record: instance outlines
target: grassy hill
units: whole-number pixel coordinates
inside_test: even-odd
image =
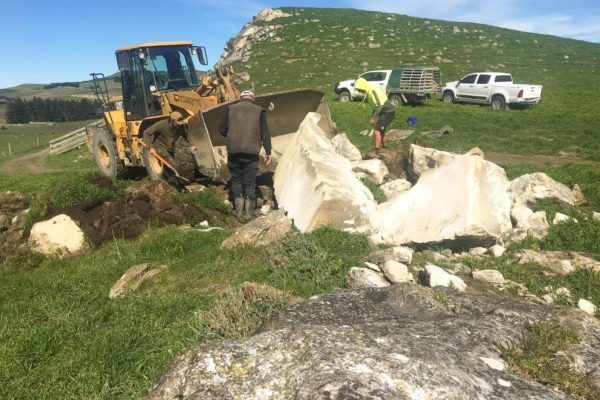
[[[78,82],[81,85],[77,88],[69,86],[61,86],[49,89],[44,88],[45,84],[23,84],[13,87],[0,89],[0,97],[30,99],[34,97],[43,98],[75,98],[80,97],[97,98],[93,93],[93,82],[90,80]],[[111,75],[107,75],[106,80],[107,86],[111,95],[121,95],[121,86],[120,82],[114,82],[112,78],[120,75],[116,73]]]
[[[310,87],[322,90],[328,94],[334,120],[365,151],[371,144],[356,134],[368,126],[369,109],[357,104],[339,104],[333,91],[335,82],[352,78],[367,70],[413,65],[440,66],[444,82],[458,79],[469,73],[484,70],[512,72],[516,83],[543,84],[542,104],[537,108],[496,113],[488,108],[475,105],[447,105],[435,100],[422,107],[400,109],[392,127],[403,128],[407,115],[416,115],[419,119],[418,131],[427,131],[448,124],[455,128],[455,135],[429,143],[434,146],[454,150],[465,150],[478,145],[485,151],[527,154],[573,154],[586,158],[600,160],[600,144],[598,128],[600,121],[597,106],[600,102],[600,45],[592,43],[469,23],[459,23],[410,17],[402,15],[342,9],[281,8],[293,16],[255,24],[280,26],[271,40],[254,43],[250,51],[248,61],[233,63],[237,73],[248,72],[252,79],[241,88],[248,88],[253,82],[258,93],[262,93],[301,87]]]

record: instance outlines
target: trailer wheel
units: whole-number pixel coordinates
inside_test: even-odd
[[[492,109],[497,110],[503,110],[507,108],[506,103],[504,97],[500,95],[497,95],[492,98],[491,105]]]
[[[96,163],[101,172],[110,177],[124,177],[126,170],[123,160],[118,157],[116,142],[112,134],[110,134],[106,126],[94,127],[92,150]]]
[[[343,103],[351,102],[352,100],[350,93],[347,91],[342,91],[339,95],[339,101]]]
[[[448,90],[443,93],[443,98],[444,102],[449,103],[449,104],[454,103],[455,99],[454,98],[454,94],[449,90]]]
[[[389,97],[390,102],[396,107],[402,106],[403,105],[403,101],[401,97],[397,95],[393,95]]]

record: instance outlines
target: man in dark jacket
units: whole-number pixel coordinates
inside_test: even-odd
[[[177,165],[174,156],[175,142],[182,136],[186,137],[185,120],[180,112],[175,111],[171,113],[170,118],[159,121],[144,131],[144,136],[148,138],[149,142],[147,143],[150,147],[150,153],[159,155],[172,166],[176,168]],[[181,181],[176,177],[174,171],[163,165],[163,173],[167,182],[183,191],[185,187]],[[196,150],[196,146],[192,145],[191,148],[192,152]]]
[[[234,214],[239,217],[245,212],[246,217],[253,218],[256,204],[256,195],[255,190],[260,150],[263,146],[266,154],[264,158],[267,166],[271,163],[271,142],[265,110],[254,104],[254,95],[251,91],[247,90],[242,92],[240,97],[241,101],[228,107],[218,129],[226,139],[226,147],[228,154],[228,165],[231,175],[231,192],[234,202]]]

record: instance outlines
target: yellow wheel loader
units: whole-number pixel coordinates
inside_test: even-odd
[[[192,181],[198,172],[215,179],[227,178],[225,141],[217,129],[227,106],[239,101],[239,91],[231,85],[229,78],[234,73],[231,67],[215,66],[216,77],[206,74],[199,80],[193,61],[195,55],[200,65],[207,65],[206,49],[188,42],[155,42],[124,47],[115,51],[122,84],[122,96],[110,98],[104,74],[92,73],[95,93],[104,104],[103,123],[92,131],[92,150],[99,169],[110,177],[124,176],[129,166],[145,166],[151,179],[162,179],[164,165],[147,150],[151,143],[144,136],[144,131],[157,122],[168,117],[172,111],[180,111],[187,119],[187,139],[179,138],[174,149],[175,167],[180,175]],[[272,139],[274,156],[283,153],[292,135],[309,112],[320,112],[322,128],[333,135],[335,130],[324,94],[313,90],[294,90],[290,91],[256,96],[255,103],[267,110],[267,117]],[[198,149],[192,153],[190,145],[195,145]]]

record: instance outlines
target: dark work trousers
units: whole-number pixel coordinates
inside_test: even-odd
[[[177,178],[173,170],[165,165],[163,167],[163,175],[167,183],[177,188],[177,189],[181,189],[186,188],[181,180]],[[156,153],[160,156],[172,166],[176,168],[176,163],[172,153],[168,149],[160,147],[156,147]]]
[[[256,199],[255,189],[256,185],[256,178],[258,169],[259,155],[255,154],[239,153],[233,153],[228,155],[228,165],[231,175],[231,194],[233,199],[244,197],[252,200]]]

